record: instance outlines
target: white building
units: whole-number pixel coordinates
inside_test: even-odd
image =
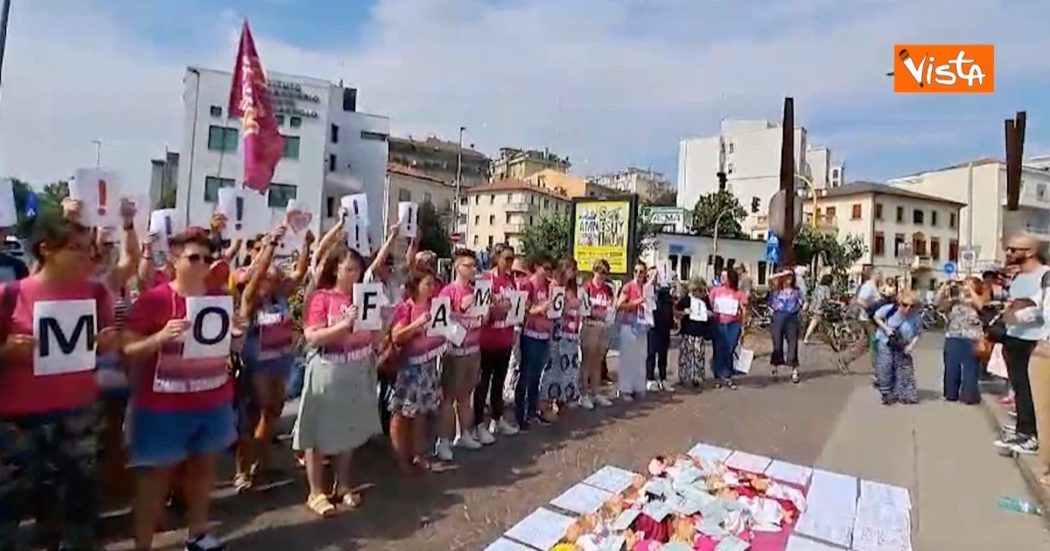
[[[1003,236],[1020,232],[1029,233],[1041,240],[1043,253],[1050,248],[1050,161],[1038,158],[1026,163],[1022,170],[1019,210],[1011,215],[1006,209],[1006,164],[1000,160],[986,158],[917,174],[893,179],[887,182],[898,188],[927,194],[962,203],[960,241],[962,249],[972,249],[979,265],[1004,261]]]
[[[604,174],[590,179],[595,184],[621,192],[637,194],[644,199],[652,199],[671,189],[670,183],[662,173],[651,170],[634,167],[627,167],[626,169],[611,173]]]
[[[836,229],[838,240],[850,235],[859,236],[867,246],[867,251],[851,269],[851,273],[860,273],[865,266],[875,267],[885,276],[908,276],[913,288],[919,290],[932,290],[947,277],[944,267],[947,262],[957,263],[959,259],[959,212],[964,203],[883,184],[863,182],[858,182],[819,191],[816,202],[817,222],[822,229]],[[803,205],[806,221],[811,222],[815,204],[808,198]]]
[[[661,232],[656,235],[651,246],[639,256],[651,266],[659,266],[664,261],[668,262],[672,274],[680,281],[686,281],[695,276],[703,277],[709,282],[724,269],[730,269],[744,264],[756,285],[766,285],[770,268],[765,259],[765,243],[761,241],[719,238],[716,244],[712,237],[675,233]]]
[[[742,225],[749,234],[760,216],[766,215],[770,199],[780,188],[780,154],[782,131],[780,126],[765,120],[751,120],[741,121],[727,120],[722,123],[720,135],[686,139],[680,142],[677,205],[684,208],[692,209],[701,196],[718,190],[717,172],[724,172],[727,177],[727,187],[750,212]],[[832,154],[826,147],[808,147],[806,128],[797,127],[794,136],[794,152],[796,171],[812,181],[816,188],[825,188],[832,180]],[[757,213],[751,213],[751,206],[757,197]],[[797,185],[802,187],[808,185],[800,180]]]
[[[357,111],[357,90],[318,79],[269,72],[268,76],[281,133],[285,138],[285,156],[278,164],[262,210],[249,217],[248,231],[264,232],[283,220],[286,204],[293,198],[314,214],[312,229],[318,234],[337,220],[340,196],[364,191],[368,195],[370,220],[382,221],[388,150],[389,118]],[[243,176],[240,120],[228,117],[227,107],[232,78],[231,73],[189,66],[184,77],[184,138],[179,162],[177,207],[180,217],[189,224],[205,225],[215,206],[218,188],[238,185]],[[382,223],[370,224],[372,242],[377,244],[383,233]]]

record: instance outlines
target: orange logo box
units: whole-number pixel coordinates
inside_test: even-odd
[[[994,93],[994,46],[990,44],[952,45],[936,45],[896,44],[893,51],[894,75],[894,92],[900,93]]]

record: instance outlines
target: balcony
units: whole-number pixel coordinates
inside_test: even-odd
[[[530,208],[530,204],[523,202],[513,202],[506,204],[505,209],[506,212],[527,212]]]
[[[917,255],[913,258],[912,265],[912,270],[927,270],[932,269],[933,265],[933,261],[930,255]]]
[[[505,233],[510,234],[521,234],[525,232],[527,228],[527,224],[517,223],[510,223],[504,225],[504,229]]]

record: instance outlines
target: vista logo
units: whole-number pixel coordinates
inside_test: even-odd
[[[896,44],[894,48],[894,91],[899,93],[994,93],[994,46],[989,44],[983,45],[934,45]]]

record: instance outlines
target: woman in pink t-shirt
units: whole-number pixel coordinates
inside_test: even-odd
[[[310,348],[298,416],[293,433],[293,449],[304,452],[310,494],[306,505],[323,518],[335,512],[327,494],[332,486],[324,483],[324,456],[334,457],[335,498],[343,505],[353,509],[360,504],[360,496],[351,491],[350,468],[353,451],[374,435],[381,432],[377,411],[376,347],[380,332],[356,328],[358,305],[353,304],[353,287],[361,282],[365,267],[365,260],[354,249],[338,248],[326,258],[318,277],[318,288],[308,297],[304,322],[304,336]]]
[[[646,389],[645,362],[649,326],[645,324],[643,305],[646,299],[644,289],[647,283],[648,271],[646,264],[640,260],[635,265],[634,277],[621,288],[617,304],[619,328],[619,348],[620,352],[618,378],[619,394],[621,399],[628,402],[644,397]]]
[[[606,260],[600,258],[592,267],[593,277],[581,288],[581,297],[585,297],[590,303],[590,314],[583,317],[580,337],[581,349],[581,396],[580,403],[582,407],[589,410],[597,406],[609,407],[613,403],[600,393],[602,364],[606,357],[609,347],[609,337],[610,315],[615,309],[613,289],[606,277],[611,268]]]
[[[96,528],[98,510],[95,466],[97,442],[99,388],[95,379],[96,357],[118,346],[118,333],[113,327],[112,298],[103,285],[93,280],[90,230],[67,220],[49,223],[38,220],[31,246],[39,269],[26,279],[0,284],[0,466],[0,485],[0,537],[6,539],[0,547],[13,546],[18,524],[29,512],[27,505],[33,502],[33,492],[47,482],[45,464],[58,469],[56,492],[64,502],[51,504],[63,520],[64,543],[75,549],[93,549],[97,547]],[[90,357],[76,365],[62,365],[42,358],[66,355],[73,349],[91,351]],[[76,304],[68,301],[91,301],[91,306],[78,306],[73,320],[62,321],[54,313]],[[92,342],[96,325],[101,330]]]
[[[395,346],[400,347],[398,362],[399,366],[389,406],[392,413],[390,436],[396,459],[402,471],[410,473],[420,469],[430,469],[430,464],[426,457],[427,442],[433,442],[428,437],[428,426],[439,410],[442,398],[437,362],[446,349],[446,338],[427,336],[432,300],[437,291],[437,278],[432,272],[416,269],[406,283],[406,292],[409,298],[394,310],[392,336]]]
[[[551,305],[550,298],[550,282],[548,275],[551,271],[551,262],[548,258],[542,257],[533,262],[534,273],[519,288],[528,293],[526,304],[527,311],[520,342],[520,371],[515,390],[515,411],[519,427],[523,431],[528,430],[532,420],[545,421],[538,414],[540,377],[548,360],[551,334],[553,323],[548,317],[548,311]]]
[[[724,385],[732,389],[737,389],[733,380],[735,351],[742,337],[741,322],[748,296],[739,289],[739,273],[735,270],[723,271],[721,285],[711,290],[709,297],[712,307],[712,336],[713,346],[712,369],[716,380],[715,389]]]

